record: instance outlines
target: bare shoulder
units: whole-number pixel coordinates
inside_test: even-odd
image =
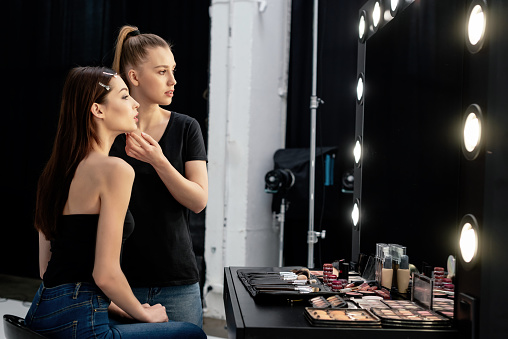
[[[109,156],[104,159],[102,163],[102,169],[101,171],[105,178],[110,180],[114,180],[115,178],[120,179],[129,179],[133,180],[135,174],[134,170],[127,162],[120,158],[116,157]]]
[[[90,158],[89,164],[93,169],[93,175],[100,185],[105,185],[107,186],[119,184],[132,184],[134,177],[134,170],[127,162],[120,158],[109,156],[99,156],[101,157]]]

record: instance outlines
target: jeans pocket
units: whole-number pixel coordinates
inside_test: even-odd
[[[53,338],[65,338],[65,339],[69,338],[76,339],[77,337],[77,329],[78,321],[71,321],[71,322],[51,328],[47,328],[43,330],[38,330],[37,332],[45,336],[47,336]]]
[[[110,302],[108,298],[100,295],[97,295],[97,305],[93,305],[96,306],[98,311],[107,310],[110,304]]]

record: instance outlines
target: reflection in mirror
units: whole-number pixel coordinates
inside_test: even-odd
[[[374,20],[379,7],[379,21],[368,24],[365,39],[358,39],[358,75],[362,74],[363,101],[356,104],[356,140],[362,140],[355,145],[361,148],[361,157],[355,158],[355,184],[353,201],[360,201],[357,226],[352,229],[352,260],[357,260],[359,253],[372,254],[377,243],[394,243],[406,246],[411,262],[421,269],[424,265],[445,267],[448,256],[455,253],[457,246],[456,228],[458,223],[458,178],[462,132],[462,76],[465,33],[465,18],[454,14],[464,12],[461,1],[412,1],[370,0],[359,10],[359,17]]]

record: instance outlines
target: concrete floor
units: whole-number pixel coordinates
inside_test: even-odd
[[[28,278],[0,274],[0,316],[7,314],[11,314],[24,317],[29,308],[34,294],[40,284],[40,280]],[[203,328],[209,339],[220,338],[227,338],[226,322],[224,320],[208,318],[204,318],[203,323]],[[4,339],[3,320],[0,324],[0,339]]]

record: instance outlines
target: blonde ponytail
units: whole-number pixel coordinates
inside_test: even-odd
[[[126,25],[121,28],[116,42],[114,59],[113,60],[112,69],[118,73],[119,74],[120,74],[124,71],[119,68],[121,67],[120,62],[122,55],[123,49],[123,45],[129,34],[130,33],[138,30],[138,27]]]
[[[127,85],[130,83],[127,80],[126,67],[135,67],[145,60],[148,53],[148,48],[165,47],[171,49],[171,45],[166,41],[160,37],[154,34],[140,34],[138,28],[134,26],[126,25],[120,29],[115,48],[115,53],[112,66],[112,69],[122,76]]]

